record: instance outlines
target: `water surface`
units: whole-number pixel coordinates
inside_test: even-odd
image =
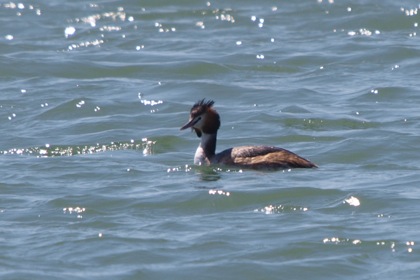
[[[183,279],[190,277],[201,279],[396,279],[417,279],[419,275],[418,233],[420,229],[419,159],[419,71],[418,5],[410,1],[301,1],[297,3],[286,1],[103,1],[0,2],[0,163],[2,167],[0,186],[0,274],[2,279]],[[217,150],[237,145],[260,144],[279,146],[293,151],[320,165],[317,170],[288,170],[273,172],[220,168],[199,168],[192,165],[194,152],[199,140],[194,133],[178,130],[187,120],[190,106],[205,97],[213,100],[222,120]]]

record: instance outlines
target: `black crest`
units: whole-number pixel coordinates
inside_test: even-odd
[[[205,98],[201,100],[200,100],[193,105],[196,106],[203,106],[212,107],[214,105],[214,101],[212,100],[206,100]]]
[[[200,115],[204,113],[215,104],[213,100],[206,100],[205,98],[201,100],[200,100],[193,105],[190,112],[193,117]]]

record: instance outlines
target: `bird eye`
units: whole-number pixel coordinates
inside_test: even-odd
[[[198,117],[193,120],[193,125],[195,125],[201,120],[201,116]]]

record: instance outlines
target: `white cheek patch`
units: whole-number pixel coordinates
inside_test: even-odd
[[[203,122],[204,116],[199,116],[199,118],[198,116],[194,122],[193,127],[201,129],[203,125]]]

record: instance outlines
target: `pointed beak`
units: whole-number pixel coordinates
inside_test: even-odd
[[[189,122],[185,124],[185,125],[180,128],[180,130],[182,130],[195,126],[193,125],[197,122],[196,119],[192,118],[194,119],[189,120]]]

